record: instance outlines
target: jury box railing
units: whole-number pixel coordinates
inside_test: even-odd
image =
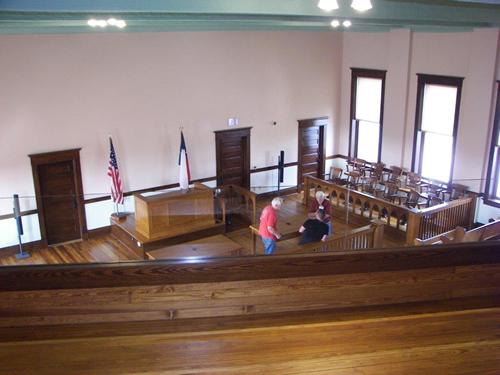
[[[304,204],[309,206],[316,191],[321,190],[327,193],[332,207],[332,216],[339,218],[346,219],[348,223],[365,224],[374,219],[383,220],[387,232],[405,239],[406,245],[412,245],[416,238],[426,239],[451,230],[458,226],[463,226],[467,228],[471,228],[475,212],[476,197],[474,196],[458,199],[421,210],[396,204],[380,198],[317,178],[305,175],[304,186]]]
[[[374,220],[369,225],[342,233],[337,234],[325,240],[306,244],[293,246],[291,249],[278,249],[277,254],[311,253],[318,252],[324,252],[350,250],[377,248],[383,248],[383,239],[384,223],[379,220]],[[252,246],[253,254],[256,255],[256,243],[259,236],[258,229],[254,226],[250,226],[252,237]],[[299,231],[283,236],[279,241],[286,241],[294,239],[300,236]]]

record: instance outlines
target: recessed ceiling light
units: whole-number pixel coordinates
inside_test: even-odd
[[[372,8],[372,5],[370,0],[353,0],[351,6],[354,9],[361,12],[368,10]]]
[[[115,24],[116,27],[120,28],[124,28],[126,26],[126,22],[123,20],[117,20]]]
[[[339,7],[337,0],[319,0],[318,4],[317,6],[321,9],[325,11],[331,11],[335,9],[338,9]]]
[[[106,20],[104,19],[89,19],[87,22],[88,25],[92,27],[99,27],[103,28],[109,25],[114,26],[119,28],[123,28],[126,26],[126,22],[123,20],[119,20],[115,18],[112,17]]]
[[[334,20],[332,21],[331,22],[331,26],[335,28],[338,28],[336,27],[340,26],[340,21],[338,20]]]
[[[92,27],[96,27],[98,25],[98,21],[95,19],[89,19],[87,22],[88,25]]]
[[[352,25],[351,21],[347,20],[346,19],[343,23],[343,26],[347,28],[351,26]]]

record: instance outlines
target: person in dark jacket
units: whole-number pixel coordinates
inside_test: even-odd
[[[329,231],[329,227],[324,221],[326,213],[324,209],[318,209],[316,212],[315,218],[306,220],[299,230],[302,236],[298,244],[302,245],[308,243],[321,241],[325,241],[328,236]]]

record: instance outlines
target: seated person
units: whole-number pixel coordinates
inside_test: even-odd
[[[310,219],[306,220],[302,226],[300,227],[299,232],[303,234],[298,244],[302,245],[308,243],[321,241],[325,241],[328,235],[329,229],[328,225],[324,222],[325,216],[325,209],[319,209],[316,213],[314,219]]]
[[[328,225],[328,235],[331,235],[332,230],[330,213],[331,211],[331,205],[330,201],[326,198],[326,194],[322,191],[317,191],[315,195],[315,199],[311,202],[308,213],[308,217],[311,219],[316,219],[316,213],[319,209],[323,209],[325,213],[325,218],[323,222]]]

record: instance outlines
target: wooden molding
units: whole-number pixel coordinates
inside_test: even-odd
[[[387,249],[364,250],[336,253],[271,256],[251,256],[235,258],[207,258],[194,261],[184,259],[106,264],[38,265],[0,268],[0,291],[10,291],[89,288],[149,285],[164,285],[252,280],[349,274],[350,273],[380,272],[443,267],[453,267],[500,263],[499,241],[487,241],[485,242],[454,244],[443,246],[428,246]]]

